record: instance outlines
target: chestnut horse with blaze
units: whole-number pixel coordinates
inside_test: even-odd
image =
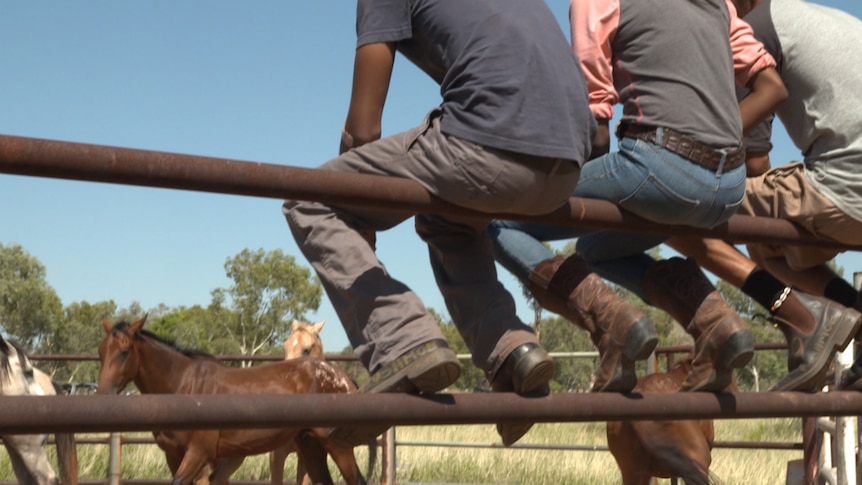
[[[143,329],[146,316],[130,324],[123,322],[113,325],[103,319],[106,336],[99,347],[100,365],[97,393],[119,393],[132,381],[142,393],[177,394],[265,394],[346,393],[351,386],[327,362],[317,359],[303,358],[246,368],[236,368],[225,365],[211,355],[199,351],[183,350]],[[270,429],[244,429],[165,431],[154,432],[158,444],[165,452],[169,467],[174,475],[173,484],[189,484],[205,475],[207,464],[214,469],[209,482],[216,484],[226,484],[228,478],[240,465],[246,456],[269,452],[290,443],[295,443],[305,469],[314,483],[332,484],[326,460],[326,453],[318,436],[327,432],[296,428],[274,428]]]
[[[621,471],[624,485],[649,485],[653,477],[682,479],[686,485],[708,485],[718,481],[710,472],[711,452],[714,442],[714,420],[640,420],[636,421],[608,421],[607,426],[608,446]],[[667,372],[642,376],[632,392],[677,392],[691,369],[691,357],[677,363]],[[734,380],[727,390],[737,390]]]
[[[324,321],[314,324],[293,320],[291,327],[291,333],[283,344],[286,360],[307,357],[326,359],[320,333],[324,325]],[[356,466],[353,448],[340,446],[328,442],[325,436],[320,436],[321,441],[326,451],[332,458],[342,473],[347,483],[365,483]],[[269,456],[272,485],[283,485],[284,468],[287,456],[296,451],[296,447],[292,442],[271,452]],[[370,477],[376,464],[377,441],[373,439],[368,445],[368,465],[366,476]],[[355,392],[357,388],[349,374],[339,367],[333,366],[343,379],[349,382],[350,392]],[[297,477],[296,484],[301,485],[309,485],[309,477],[304,472],[300,463],[297,469]],[[351,474],[344,470],[355,470]]]

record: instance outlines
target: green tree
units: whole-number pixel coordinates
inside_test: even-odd
[[[55,327],[50,348],[44,349],[46,353],[58,355],[93,355],[97,354],[99,344],[105,335],[102,319],[106,319],[110,321],[117,312],[116,304],[112,301],[100,302],[93,304],[83,301],[70,304],[64,308],[62,319]],[[80,382],[95,383],[98,376],[99,363],[92,361],[53,361],[38,364],[40,368],[51,375],[56,381],[65,383]]]
[[[18,244],[6,246],[0,243],[0,325],[5,333],[17,340],[32,352],[50,347],[51,333],[62,311],[62,303],[54,290],[46,282],[46,268]]]
[[[227,259],[225,265],[226,275],[234,281],[233,285],[225,289],[213,290],[213,303],[209,308],[215,318],[210,329],[215,335],[213,343],[224,348],[223,352],[250,355],[266,352],[275,352],[289,332],[292,319],[304,320],[306,312],[313,311],[319,307],[322,294],[321,285],[308,268],[297,265],[293,256],[286,255],[279,249],[266,252],[262,249],[253,251],[246,248],[234,257]]]

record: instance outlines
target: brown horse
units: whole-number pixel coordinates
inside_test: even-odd
[[[293,320],[291,333],[284,343],[285,355],[285,360],[306,357],[324,359],[325,355],[320,333],[324,325],[324,321],[314,324]],[[340,470],[353,470],[352,473],[343,474],[347,483],[365,483],[356,466],[355,456],[352,448],[341,447],[327,442],[323,436],[322,442],[325,449],[333,459]],[[270,453],[271,484],[276,485],[282,485],[284,467],[287,456],[297,450],[293,443],[288,444]],[[371,476],[376,460],[376,439],[369,443],[369,458],[367,475]],[[297,472],[297,484],[307,485],[309,478],[298,463]],[[334,366],[337,372],[345,379],[350,382],[351,392],[357,390],[355,385],[347,372],[338,367]]]
[[[118,393],[133,381],[141,393],[214,394],[254,394],[345,393],[351,389],[349,379],[345,380],[330,364],[319,359],[304,358],[247,368],[229,367],[210,355],[197,351],[183,350],[143,329],[146,317],[129,324],[124,322],[113,325],[103,319],[106,336],[99,347],[100,365],[98,393]],[[154,432],[158,444],[164,451],[174,478],[172,483],[186,485],[203,476],[207,464],[214,469],[209,478],[212,483],[224,485],[246,456],[272,451],[291,442],[296,444],[301,460],[314,483],[332,484],[320,435],[325,437],[326,429],[274,428],[273,429],[162,431]]]
[[[615,421],[607,423],[607,433],[608,445],[621,471],[624,485],[650,485],[652,477],[682,479],[687,485],[707,485],[716,481],[708,469],[711,463],[711,451],[714,441],[714,426],[712,420],[644,420],[640,421]],[[678,390],[691,369],[691,358],[676,363],[668,372],[642,376],[632,392],[674,392]],[[728,390],[736,389],[734,381]]]

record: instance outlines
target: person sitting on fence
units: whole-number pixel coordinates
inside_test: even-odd
[[[319,169],[408,178],[419,182],[436,197],[461,207],[484,213],[547,214],[565,204],[578,180],[581,164],[588,158],[596,125],[588,109],[583,75],[556,18],[542,0],[359,0],[357,10],[357,43],[352,94],[339,155]],[[376,255],[368,235],[393,227],[412,216],[408,213],[289,200],[282,207],[296,243],[317,272],[357,356],[372,375],[360,392],[438,392],[456,382],[461,368],[436,322],[415,293],[391,276]],[[495,391],[547,394],[555,365],[531,329],[517,317],[513,298],[498,280],[487,226],[491,219],[421,214],[415,216],[416,231],[428,246],[432,268],[450,314],[472,354],[473,362],[485,372]],[[381,117],[397,50],[439,83],[443,102],[431,111],[419,127],[381,139]],[[385,430],[386,426],[333,429],[331,438],[349,444],[362,444]],[[498,424],[504,444],[511,444],[526,432],[531,424]]]
[[[770,169],[771,121],[754,131],[747,141],[750,173],[740,214],[788,219],[823,240],[859,246],[862,242],[862,132],[857,91],[862,82],[862,72],[857,68],[862,61],[862,21],[842,11],[800,0],[737,0],[740,11],[778,63],[777,69],[787,87],[790,96],[775,112],[792,140],[804,155],[804,162],[787,164]],[[824,247],[762,244],[748,244],[749,259],[725,241],[676,236],[667,243],[682,253],[695,257],[700,265],[735,286],[766,308],[788,341],[788,375],[771,388],[777,391],[814,391],[820,389],[835,352],[849,344],[860,325],[860,313],[847,307],[862,308],[859,292],[825,264],[842,250]],[[862,361],[857,362],[842,382],[844,387],[862,391]]]
[[[572,41],[587,77],[591,109],[599,124],[599,135],[594,144],[594,154],[601,155],[585,164],[573,196],[606,199],[641,217],[658,223],[710,227],[728,220],[744,195],[745,168],[741,134],[761,122],[786,95],[772,60],[728,2],[714,1],[665,0],[659,10],[654,4],[630,0],[573,0],[570,5]],[[587,330],[602,356],[594,390],[628,392],[636,385],[635,361],[648,358],[658,340],[653,324],[642,312],[620,298],[598,275],[619,282],[650,303],[668,312],[695,337],[695,355],[691,372],[680,388],[689,391],[721,391],[731,382],[733,370],[746,364],[753,354],[753,337],[747,325],[728,305],[695,264],[674,259],[657,261],[644,252],[666,240],[664,235],[592,231],[576,228],[497,220],[491,226],[498,261],[528,286],[537,302]],[[540,242],[578,237],[577,253],[567,258],[555,255]],[[623,105],[623,118],[615,133],[619,138],[619,152],[609,153],[609,123],[616,101]],[[737,105],[734,80],[753,92]],[[668,29],[667,11],[672,11],[677,21]]]

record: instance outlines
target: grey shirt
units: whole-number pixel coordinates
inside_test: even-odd
[[[357,11],[357,46],[377,42],[397,42],[397,50],[440,84],[443,115],[440,126],[443,132],[481,145],[531,155],[572,160],[580,164],[588,158],[596,123],[589,110],[585,82],[578,63],[559,24],[543,0],[359,0]]]
[[[712,147],[723,148],[740,146],[742,141],[742,124],[736,99],[735,76],[730,40],[731,17],[724,0],[619,0],[620,8],[618,27],[612,43],[614,59],[614,82],[623,106],[623,122],[671,128]]]
[[[777,61],[777,69],[788,91],[788,99],[782,103],[776,113],[794,143],[802,152],[808,178],[814,186],[844,212],[862,222],[862,98],[858,95],[862,82],[862,20],[839,10],[798,0],[766,0],[744,18],[752,25],[756,35]],[[755,131],[758,137],[748,142],[750,148],[769,148],[769,130]]]

